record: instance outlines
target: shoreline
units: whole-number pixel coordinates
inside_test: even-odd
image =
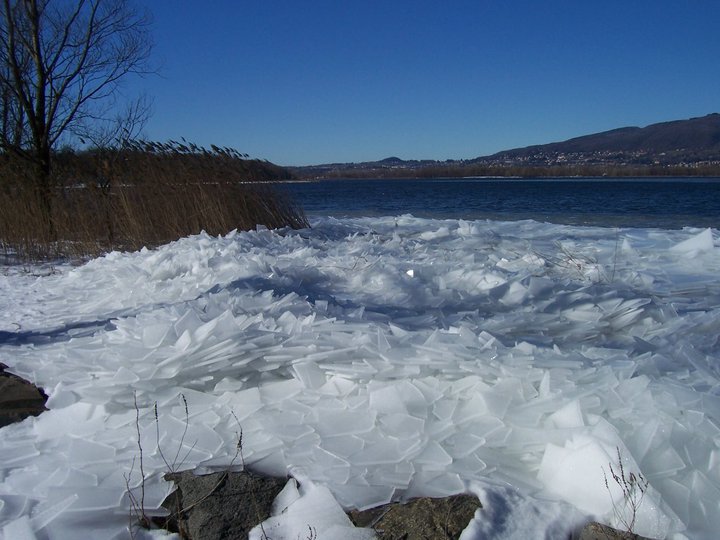
[[[712,181],[720,182],[720,175],[703,176],[685,175],[669,176],[671,175],[605,176],[579,175],[574,176],[570,175],[566,176],[559,175],[555,176],[526,176],[514,175],[510,176],[494,175],[472,175],[468,176],[409,176],[405,177],[359,176],[340,176],[305,178],[277,180],[268,182],[279,184],[312,183],[331,181],[425,181],[431,182],[441,180],[473,180],[524,181],[551,182],[567,180],[610,181],[664,181],[671,182],[675,181],[696,180],[701,182]]]

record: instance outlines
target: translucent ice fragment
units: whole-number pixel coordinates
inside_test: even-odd
[[[428,404],[426,396],[424,394],[416,385],[409,381],[405,380],[396,385],[396,390],[400,398],[406,406],[407,410],[410,414],[420,418],[426,417],[428,413]]]
[[[283,499],[276,507],[285,509],[279,514],[275,514],[251,531],[249,535],[249,540],[260,540],[265,537],[265,530],[272,530],[274,540],[293,540],[297,537],[298,531],[309,531],[312,536],[318,540],[336,538],[347,538],[353,540],[368,540],[374,537],[373,531],[368,529],[355,529],[352,523],[334,497],[326,487],[313,484],[304,480],[299,490],[299,497],[295,498],[294,490],[290,488],[290,496],[284,495],[285,489],[282,493]]]
[[[437,239],[444,238],[450,235],[450,231],[448,227],[441,227],[435,231],[425,231],[419,235],[420,239],[425,240],[432,240]]]
[[[243,382],[239,380],[228,377],[225,377],[216,384],[214,389],[216,393],[233,392],[240,390],[243,386]]]
[[[363,510],[392,502],[395,491],[394,486],[368,485],[349,483],[344,485],[333,486],[333,491],[339,503],[348,508],[355,508],[359,510]]]
[[[465,491],[465,485],[457,473],[452,473],[437,471],[430,471],[425,470],[416,472],[411,484],[407,491],[403,494],[403,498],[422,497],[443,497],[456,494]]]
[[[428,404],[433,404],[444,396],[443,392],[438,386],[439,381],[436,378],[429,378],[414,380],[412,384],[422,395],[425,406]],[[474,341],[474,334],[471,339]]]
[[[24,515],[4,525],[3,530],[3,537],[8,540],[10,539],[15,540],[37,540],[37,538],[33,531],[29,517]]]
[[[441,399],[433,404],[433,414],[440,420],[449,420],[452,416],[457,406],[457,401],[449,399]]]
[[[551,444],[547,444],[538,473],[538,479],[543,482],[548,490],[562,496],[566,501],[571,501],[581,510],[587,513],[601,515],[612,511],[612,498],[601,489],[605,482],[603,472],[613,460],[611,456],[604,447],[589,438],[584,438],[582,442],[577,441],[574,445],[567,444],[564,448]]]
[[[186,423],[184,417],[182,420],[165,414],[159,418],[158,422],[160,437],[158,448],[151,455],[162,451],[166,459],[171,459],[173,467],[178,467],[185,456],[191,462],[195,459],[206,459],[219,450],[222,445],[222,438],[211,428],[200,421],[192,421]]]
[[[515,306],[521,304],[525,299],[527,297],[528,291],[523,285],[518,282],[512,282],[508,288],[506,292],[500,300],[501,303],[507,306]]]
[[[79,400],[79,396],[73,391],[68,388],[66,383],[60,382],[55,387],[50,393],[45,406],[49,409],[61,409],[70,405],[71,405]]]
[[[657,482],[658,488],[661,492],[665,501],[667,502],[683,523],[688,523],[689,515],[690,502],[692,498],[692,492],[688,486],[671,478],[667,478],[657,481],[653,481],[653,485]]]
[[[49,524],[74,504],[79,497],[75,492],[55,504],[48,506],[46,505],[40,506],[33,511],[31,522],[35,530],[39,530],[45,527]]]
[[[162,503],[175,488],[172,482],[161,481],[156,478],[151,481],[147,481],[144,490],[144,505],[145,513],[149,516],[160,516],[167,515],[167,510],[162,507]],[[105,506],[110,504],[112,500],[112,490],[106,490],[109,492],[99,501],[102,505],[93,505],[92,501],[85,501],[91,507],[100,506],[101,509],[113,507],[109,506]],[[140,489],[136,488],[131,491],[138,501],[141,496]],[[121,496],[127,498],[128,494],[121,491]],[[77,507],[83,507],[84,505],[79,504],[73,507],[73,511]],[[83,497],[82,492],[79,496]]]
[[[301,381],[294,379],[289,379],[284,381],[271,382],[260,387],[260,393],[263,403],[268,404],[278,403],[294,396],[303,390],[303,384]]]
[[[459,402],[458,406],[453,415],[453,420],[457,426],[465,423],[487,414],[488,410],[485,400],[482,395],[477,394],[468,400]]]
[[[34,429],[39,441],[72,435],[80,437],[86,436],[101,430],[106,416],[104,407],[86,403],[78,402],[59,410],[51,410],[40,415],[35,422]]]
[[[272,503],[271,514],[274,515],[278,515],[286,511],[289,506],[300,498],[300,493],[299,493],[296,479],[291,477]]]
[[[385,352],[389,350],[391,346],[384,331],[378,327],[377,332],[377,347],[380,352]]]
[[[660,422],[656,419],[647,419],[637,430],[633,435],[632,439],[634,443],[632,446],[635,450],[634,454],[637,460],[642,463],[645,457],[650,450],[660,427]]]
[[[319,390],[322,393],[337,396],[344,396],[348,394],[356,388],[356,384],[352,381],[346,378],[339,376],[331,376],[328,380]]]
[[[230,408],[231,408],[239,420],[243,420],[255,413],[263,407],[260,391],[257,387],[251,387],[237,392],[224,394],[218,401],[223,403]]]
[[[389,327],[393,335],[398,338],[407,338],[410,334],[411,333],[391,323],[389,323]]]
[[[115,448],[104,444],[94,442],[90,440],[80,439],[73,439],[70,444],[68,456],[71,463],[76,464],[88,464],[113,462],[115,456]]]
[[[425,488],[429,496],[438,497],[442,497],[454,495],[462,492],[465,490],[465,486],[459,475],[455,473],[446,473],[433,478],[426,483]]]
[[[186,332],[188,332],[187,340],[189,345],[190,339],[189,332],[193,332],[203,324],[203,322],[198,316],[194,309],[188,309],[174,324],[174,330],[177,336],[181,336]]]
[[[5,466],[12,466],[17,467],[22,466],[32,461],[36,456],[40,455],[40,453],[36,446],[29,441],[16,445],[6,445],[0,446],[0,462]]]
[[[47,492],[48,496],[48,501],[51,505],[59,507],[69,502],[68,506],[70,511],[75,512],[81,512],[93,510],[111,510],[119,507],[124,495],[124,489],[119,487],[115,489],[109,488],[99,488],[95,487],[82,489],[61,487],[50,487]]]
[[[452,463],[452,458],[436,441],[429,441],[425,448],[419,456],[415,458],[415,462],[421,464],[428,470],[432,469],[439,470],[444,468]]]
[[[582,427],[584,422],[579,400],[573,400],[562,407],[548,417],[547,421],[552,427],[560,429],[563,428],[573,428]]]
[[[282,477],[287,475],[289,464],[287,459],[282,451],[274,451],[257,460],[252,460],[251,466],[254,471],[271,476]]]
[[[396,464],[405,461],[409,452],[407,447],[400,448],[399,441],[389,438],[379,438],[373,442],[367,443],[363,449],[351,457],[350,460],[354,466],[373,466],[387,464]]]
[[[66,478],[59,484],[63,487],[80,487],[78,488],[94,487],[98,486],[98,475],[78,468],[70,468],[66,471]],[[52,486],[52,483],[47,484]]]
[[[347,464],[343,467],[322,467],[322,473],[318,475],[318,478],[330,485],[341,485],[346,483],[349,480],[351,468]]]
[[[485,443],[485,439],[471,433],[459,432],[445,439],[441,444],[453,459],[465,457],[473,452]]]
[[[709,228],[704,230],[700,233],[671,247],[671,251],[684,254],[690,255],[712,250],[714,246],[713,241],[712,232]]]
[[[642,461],[643,470],[645,474],[652,478],[666,476],[670,476],[686,467],[685,463],[680,455],[676,450],[669,446],[661,450],[654,450],[648,453]]]
[[[153,324],[144,326],[142,330],[142,341],[144,346],[151,349],[159,347],[166,339],[171,329],[167,324],[162,323]]]
[[[138,381],[139,377],[135,373],[124,367],[120,367],[112,379],[113,385],[130,385]]]
[[[323,437],[321,443],[322,447],[336,455],[342,457],[346,457],[358,452],[363,448],[364,444],[363,440],[354,435],[344,435],[342,436],[329,436]]]
[[[488,468],[487,463],[474,454],[471,454],[463,458],[454,459],[452,464],[447,470],[460,473],[462,477],[466,478],[484,471]]]
[[[392,385],[386,385],[370,392],[370,404],[371,408],[379,412],[390,414],[407,414],[407,409],[401,398],[398,394],[397,388]]]
[[[488,412],[491,415],[500,418],[504,417],[513,399],[513,392],[517,390],[512,383],[513,381],[507,379],[497,385],[490,391],[483,393],[482,397]]]
[[[317,419],[316,429],[322,437],[355,434],[369,432],[375,425],[375,419],[376,415],[375,411],[369,411],[362,413],[341,409],[328,409],[317,407],[315,411]]]
[[[419,436],[422,432],[424,427],[425,421],[410,415],[397,413],[393,414],[383,415],[378,419],[380,424],[388,434],[400,439]]]
[[[497,418],[490,416],[483,416],[467,424],[463,428],[464,432],[472,434],[485,440],[488,445],[497,446],[503,446],[507,439],[511,430],[504,422]]]
[[[192,343],[192,339],[190,331],[185,330],[180,336],[175,343],[174,346],[175,349],[180,352],[185,351],[189,348]]]
[[[0,522],[8,522],[15,519],[28,512],[29,506],[29,502],[27,497],[19,495],[5,494],[0,494]]]
[[[301,381],[306,388],[314,389],[319,388],[326,382],[327,378],[324,370],[318,367],[316,363],[304,361],[293,364],[292,369],[297,379]]]
[[[404,489],[409,486],[415,473],[415,469],[411,462],[402,462],[394,465],[374,467],[367,472],[366,479],[370,485],[387,485],[394,486],[399,489]]]

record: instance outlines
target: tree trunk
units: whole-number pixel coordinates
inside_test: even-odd
[[[108,246],[113,249],[115,241],[115,229],[113,216],[112,199],[113,176],[114,172],[111,164],[109,158],[104,158],[101,162],[100,171],[99,175],[101,179],[100,186],[100,190],[105,217],[105,224],[108,237]]]
[[[39,152],[39,159],[36,165],[36,190],[40,207],[42,223],[43,233],[47,240],[51,242],[57,241],[57,233],[52,210],[52,200],[53,196],[50,155],[50,149],[48,148]]]

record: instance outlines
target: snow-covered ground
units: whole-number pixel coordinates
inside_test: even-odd
[[[361,509],[403,497],[475,491],[484,505],[462,538],[561,538],[590,515],[617,527],[632,517],[611,475],[621,454],[625,475],[641,473],[650,483],[637,511],[635,531],[650,537],[715,538],[720,526],[720,245],[717,230],[604,229],[521,222],[433,220],[402,217],[314,220],[312,230],[236,232],[221,238],[198,235],[153,250],[110,254],[79,267],[59,266],[41,275],[6,265],[0,276],[0,362],[49,391],[48,412],[0,430],[0,531],[5,539],[127,538],[130,508],[126,479],[139,497],[138,428],[142,435],[145,505],[152,514],[172,486],[161,479],[167,468],[158,446],[172,468],[210,471],[238,465],[236,449],[240,427],[245,461],[260,470],[304,479],[299,492],[290,484],[277,508],[289,508],[269,521],[274,539],[299,537],[311,525],[322,538],[353,537],[331,507],[336,503]]]

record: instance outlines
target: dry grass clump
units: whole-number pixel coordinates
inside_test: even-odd
[[[308,226],[304,212],[270,184],[288,173],[284,170],[267,162],[251,160],[231,149],[214,147],[209,150],[191,144],[174,142],[162,143],[140,142],[129,145],[122,149],[108,148],[80,153],[62,152],[55,156],[52,176],[53,186],[49,213],[44,211],[43,198],[36,187],[31,164],[7,155],[0,156],[0,248],[23,259],[33,260],[60,257],[87,257],[115,249],[130,250],[154,246],[204,230],[211,235],[224,234],[234,229],[246,230],[261,225],[271,228],[302,228]]]

